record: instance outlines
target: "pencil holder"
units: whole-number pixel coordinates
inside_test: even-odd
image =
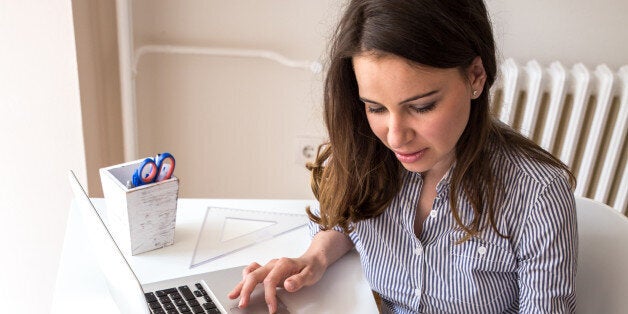
[[[174,176],[166,180],[136,187],[128,186],[127,182],[131,181],[135,170],[143,160],[139,160],[99,169],[106,206],[106,221],[109,229],[116,242],[123,252],[134,255],[171,245],[174,241],[179,180]]]

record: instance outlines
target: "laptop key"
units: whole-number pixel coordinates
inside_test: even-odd
[[[200,290],[196,290],[195,292],[194,290],[194,295],[198,297],[202,297],[203,295],[201,291]]]
[[[150,292],[151,293],[145,293],[145,297],[148,303],[152,302],[157,301],[157,299],[154,293]]]
[[[162,296],[164,297],[160,297],[159,300],[162,304],[169,303],[171,303],[171,301],[169,297],[167,296]]]
[[[201,283],[196,283],[195,285],[197,289],[203,289],[203,287]]]
[[[194,300],[190,300],[188,301],[188,305],[192,307],[199,306],[200,306],[200,304],[195,298]]]
[[[194,300],[195,298],[194,294],[192,292],[188,286],[181,286],[177,289],[179,289],[179,291],[183,296],[186,300]]]
[[[181,299],[175,299],[173,300],[175,305],[177,306],[181,306],[186,305],[185,300]]]
[[[174,309],[170,310],[169,311],[168,309],[167,314],[180,314],[180,312],[178,310]]]
[[[170,289],[165,289],[157,291],[156,292],[157,296],[160,297],[164,296],[171,293],[177,292],[176,288],[168,288]]]
[[[184,313],[191,312],[190,308],[186,305],[182,305],[184,306],[179,306],[178,309],[181,313]]]
[[[153,309],[162,308],[161,304],[159,302],[155,301],[154,302],[150,302],[148,303],[151,309]]]
[[[158,309],[152,309],[152,313],[155,314],[166,314],[167,312],[160,308]]]
[[[216,308],[214,308],[209,310],[206,312],[209,314],[221,314],[219,310]]]
[[[171,299],[182,299],[182,297],[180,293],[176,291],[172,293],[169,293],[168,296],[170,296]]]
[[[218,307],[212,302],[207,302],[202,305],[204,309],[209,311],[211,309],[215,309]]]
[[[194,314],[198,314],[202,313],[204,314],[205,312],[202,307],[198,306],[194,306],[193,308],[192,306],[192,311]]]
[[[163,308],[166,310],[174,310],[172,309],[176,310],[175,304],[174,306],[172,303],[165,303],[167,304],[163,304]]]

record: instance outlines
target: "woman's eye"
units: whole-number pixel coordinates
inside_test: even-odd
[[[367,109],[368,113],[381,113],[385,111],[385,108],[383,107],[372,107],[368,106]]]
[[[418,107],[420,106],[411,106],[412,109],[418,113],[426,113],[434,109],[434,108],[436,104],[435,102],[424,106]]]

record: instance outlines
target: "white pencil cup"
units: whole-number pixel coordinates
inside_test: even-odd
[[[171,245],[174,241],[179,180],[174,176],[167,180],[139,186],[128,188],[126,183],[132,180],[133,173],[144,159],[99,169],[106,206],[106,218],[108,227],[116,242],[123,252],[134,255]]]

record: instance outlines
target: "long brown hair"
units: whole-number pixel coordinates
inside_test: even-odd
[[[575,180],[567,166],[534,143],[491,117],[488,91],[494,82],[496,73],[495,45],[491,25],[483,0],[352,0],[348,4],[336,30],[330,49],[329,64],[324,87],[324,120],[329,136],[329,143],[321,147],[315,162],[307,165],[312,174],[312,189],[320,204],[320,215],[315,215],[308,209],[308,216],[325,230],[338,226],[350,233],[352,223],[378,216],[384,211],[401,188],[403,168],[392,152],[374,135],[368,123],[363,104],[359,99],[358,88],[352,65],[352,57],[366,51],[395,55],[419,64],[439,68],[457,68],[463,72],[478,55],[481,59],[486,73],[485,91],[477,98],[472,100],[468,123],[456,146],[456,164],[451,175],[449,201],[456,223],[471,237],[481,230],[481,220],[484,213],[492,228],[500,234],[495,224],[499,198],[496,191],[499,184],[492,174],[488,142],[521,152],[529,157],[565,170],[574,186]],[[468,224],[463,223],[458,211],[459,195],[456,191],[462,191],[474,210],[472,221]]]

